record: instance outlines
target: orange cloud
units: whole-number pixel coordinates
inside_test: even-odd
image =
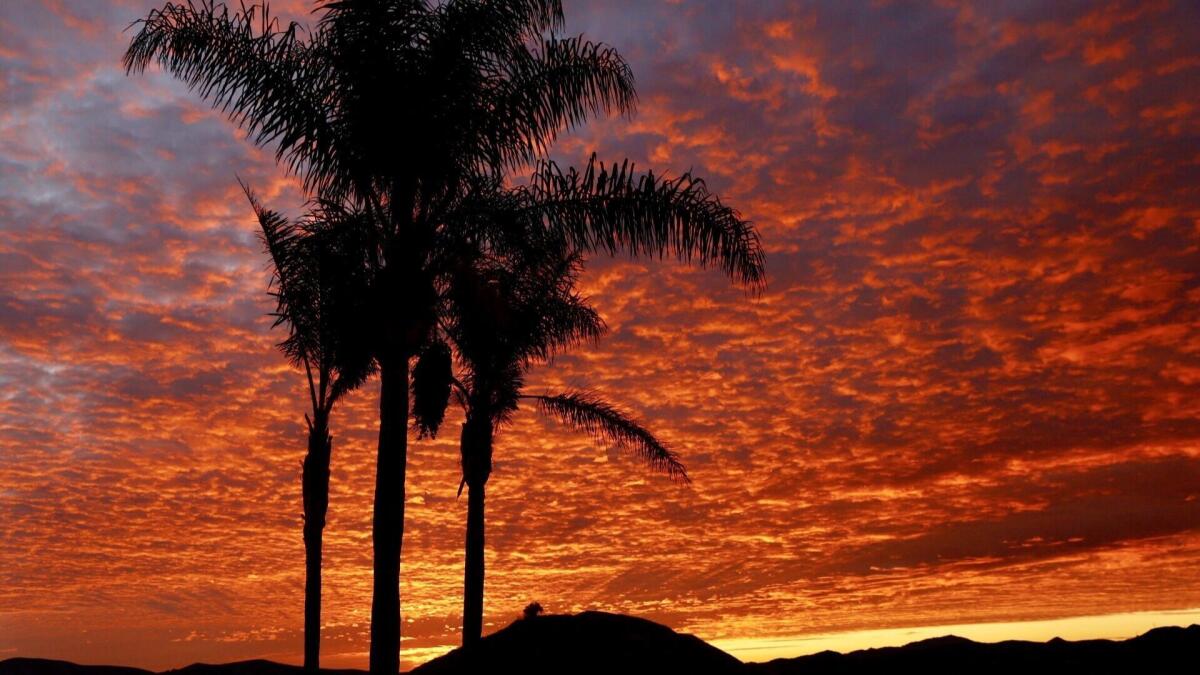
[[[593,259],[582,283],[613,331],[605,340],[533,373],[533,389],[590,386],[631,409],[680,451],[696,484],[687,490],[646,475],[631,460],[523,411],[499,439],[489,512],[487,629],[499,628],[535,598],[554,613],[592,608],[641,614],[708,638],[746,639],[915,626],[1014,621],[1200,606],[1200,403],[1200,198],[1195,157],[1200,54],[1188,30],[1200,17],[1189,3],[1106,2],[1077,8],[946,2],[917,8],[892,5],[695,2],[664,5],[629,2],[567,4],[568,28],[617,45],[637,73],[642,106],[633,120],[598,120],[555,146],[560,161],[628,156],[647,169],[693,170],[758,225],[768,250],[769,288],[751,299],[714,272],[647,260]],[[157,3],[63,1],[0,11],[0,65],[5,73],[0,123],[0,509],[0,652],[159,667],[261,656],[297,660],[302,593],[299,462],[303,454],[303,382],[273,349],[266,267],[235,173],[280,207],[300,209],[299,186],[217,114],[161,73],[127,79],[118,66],[127,24]],[[457,642],[463,518],[454,433],[412,444],[404,579],[405,659],[424,659]],[[335,413],[331,511],[326,543],[325,650],[330,665],[364,665],[369,620],[371,495],[377,392],[369,385]],[[304,1],[280,10],[309,21]]]

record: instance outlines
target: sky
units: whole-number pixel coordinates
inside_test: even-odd
[[[641,615],[729,647],[742,658],[804,652],[810,636],[860,636],[819,644],[836,648],[882,634],[894,643],[922,627],[1008,626],[985,635],[1025,635],[1020,625],[1073,635],[1133,635],[1152,623],[1191,623],[1200,607],[1200,46],[1194,38],[1200,7],[1191,2],[862,2],[567,0],[567,31],[615,45],[634,69],[640,101],[635,117],[597,120],[557,142],[554,157],[578,165],[592,153],[674,174],[691,169],[759,228],[766,251],[767,290],[751,295],[715,271],[654,260],[592,258],[581,284],[611,330],[598,344],[577,348],[531,374],[533,392],[589,387],[635,415],[680,453],[694,482],[683,487],[526,409],[497,438],[495,470],[489,483],[485,633],[504,627],[533,599],[555,614],[594,609]],[[146,0],[6,0],[0,4],[0,658],[23,655],[159,668],[258,657],[300,662],[303,600],[300,470],[305,448],[303,379],[274,348],[267,262],[236,177],[249,181],[269,205],[295,215],[304,203],[296,181],[197,96],[158,70],[127,78],[120,65],[132,23],[160,3]],[[457,499],[459,413],[440,438],[411,445],[402,587],[405,668],[459,642],[465,499]],[[371,382],[335,410],[330,517],[326,528],[323,663],[366,666],[371,582],[370,512],[378,389]],[[311,22],[305,2],[276,3],[278,13]]]

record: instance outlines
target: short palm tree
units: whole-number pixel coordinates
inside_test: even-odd
[[[261,226],[261,237],[271,261],[273,294],[277,301],[275,325],[285,324],[289,335],[278,347],[295,366],[304,368],[312,413],[304,415],[308,430],[308,448],[302,466],[302,484],[305,546],[304,669],[315,673],[319,668],[322,545],[328,505],[332,437],[329,424],[333,407],[344,395],[364,382],[375,367],[362,333],[353,329],[361,319],[362,299],[365,281],[356,247],[348,247],[344,228],[336,228],[319,209],[296,223],[262,206],[248,187],[242,185]]]
[[[632,72],[616,50],[578,37],[558,38],[552,33],[564,27],[560,0],[323,0],[315,4],[322,17],[312,31],[274,21],[265,2],[232,9],[210,0],[169,2],[143,19],[124,57],[128,72],[141,72],[153,61],[180,78],[263,145],[274,145],[279,161],[303,177],[308,191],[367,215],[376,232],[363,256],[371,273],[372,347],[381,377],[379,436],[372,531],[374,560],[370,662],[374,675],[394,675],[399,667],[400,626],[399,575],[403,535],[410,362],[428,344],[437,318],[437,247],[446,229],[465,219],[472,184],[502,180],[507,172],[541,160],[557,135],[599,114],[632,113],[635,101]],[[668,180],[650,173],[636,176],[627,163],[609,172],[594,160],[581,172],[541,163],[532,185],[513,195],[511,219],[536,221],[568,238],[576,249],[660,256],[665,252],[719,266],[736,279],[755,286],[763,280],[763,256],[754,228],[689,174]]]
[[[592,394],[579,392],[536,396],[522,395],[526,372],[534,363],[545,362],[560,350],[578,342],[597,339],[606,328],[602,320],[574,288],[582,264],[579,255],[533,247],[516,256],[476,256],[459,262],[447,293],[449,308],[444,326],[462,364],[462,376],[454,381],[457,397],[465,412],[461,435],[462,484],[468,491],[468,513],[465,545],[463,646],[476,645],[482,636],[484,583],[484,494],[491,473],[495,434],[512,419],[521,399],[533,400],[543,413],[633,453],[654,468],[686,483],[689,477],[676,455],[635,420]],[[422,433],[436,434],[450,376],[445,349],[438,351],[437,366],[425,367],[426,359],[419,362],[414,381],[418,427]],[[420,416],[432,411],[430,419]]]

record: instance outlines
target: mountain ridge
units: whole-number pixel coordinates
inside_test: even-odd
[[[872,648],[843,653],[831,651],[761,662],[743,662],[699,638],[642,618],[594,611],[570,615],[548,615],[521,619],[485,637],[476,651],[453,650],[407,672],[416,675],[453,675],[481,671],[537,673],[619,673],[626,675],[669,672],[756,675],[853,675],[903,667],[925,673],[1010,673],[1018,670],[1024,675],[1069,672],[1115,673],[1120,672],[1159,673],[1188,672],[1177,664],[1196,662],[1200,655],[1200,625],[1159,627],[1127,640],[1097,639],[1070,641],[1057,637],[1045,642],[1012,640],[984,644],[954,634],[926,639],[899,646]],[[258,659],[220,664],[197,663],[161,671],[111,665],[82,665],[60,660],[15,657],[0,661],[0,675],[303,675],[303,667]],[[362,675],[366,671],[322,669],[322,675]]]

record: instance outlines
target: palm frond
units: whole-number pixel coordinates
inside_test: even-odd
[[[501,146],[501,158],[509,167],[517,167],[545,153],[560,133],[579,126],[590,117],[614,113],[632,114],[636,106],[636,94],[632,70],[616,50],[604,44],[588,41],[581,36],[566,38],[550,36],[534,49],[521,48],[513,51],[501,66],[503,73],[488,100],[491,114],[483,119],[491,125],[488,131]]]
[[[576,254],[565,254],[555,249],[545,250],[536,245],[523,246],[514,241],[507,244],[502,254],[477,250],[473,252],[460,251],[457,266],[448,281],[446,326],[467,371],[492,382],[502,382],[501,373],[520,372],[537,362],[549,361],[559,350],[578,343],[597,340],[607,329],[603,319],[574,288],[582,266],[582,258]]]
[[[346,393],[358,387],[374,374],[378,366],[374,358],[376,320],[371,293],[374,281],[373,253],[378,249],[377,231],[371,218],[364,212],[333,205],[327,201],[317,200],[301,222],[305,230],[305,270],[310,284],[315,285],[315,301],[309,310],[317,322],[311,326],[323,358],[323,366],[332,371],[330,406]]]
[[[533,260],[521,259],[517,271],[520,281],[512,292],[513,301],[522,318],[521,325],[524,330],[517,353],[526,368],[535,361],[547,361],[563,348],[583,342],[595,342],[607,331],[607,325],[586,298],[576,293],[575,286],[583,267],[582,258],[579,254],[562,255],[546,252],[540,255],[532,254]]]
[[[242,186],[259,221],[262,241],[270,257],[272,269],[271,293],[276,300],[275,325],[287,324],[288,336],[278,346],[293,365],[305,367],[315,381],[314,408],[329,409],[347,392],[359,386],[375,372],[376,364],[373,358],[371,316],[368,310],[369,271],[363,260],[363,244],[353,241],[355,214],[343,213],[344,222],[339,226],[323,219],[319,212],[311,212],[298,221],[292,221],[262,205],[244,182]]]
[[[302,366],[306,360],[319,364],[322,360],[320,345],[314,325],[321,319],[313,313],[315,290],[306,269],[307,263],[303,244],[305,231],[299,225],[280,214],[263,206],[248,185],[240,183],[260,224],[260,237],[270,258],[272,273],[270,294],[276,299],[277,306],[273,314],[275,326],[286,323],[289,330],[288,338],[278,346],[295,366]]]
[[[681,260],[721,267],[730,277],[757,290],[765,283],[764,254],[755,227],[708,190],[704,181],[687,172],[673,179],[649,172],[639,175],[629,161],[607,166],[593,155],[582,172],[572,167],[564,171],[553,160],[541,163],[528,186],[517,188],[523,197],[518,216],[536,220],[549,228],[561,230],[578,249],[662,257],[669,252]]]
[[[585,299],[572,295],[569,299],[558,299],[549,306],[533,322],[535,326],[530,332],[532,338],[528,340],[526,348],[522,350],[521,357],[527,366],[535,362],[547,361],[567,347],[581,343],[595,343],[607,330],[607,325],[594,308],[587,303]]]
[[[160,9],[151,10],[146,18],[132,24],[139,27],[123,58],[127,73],[142,72],[153,61],[180,79],[252,136],[258,145],[277,143],[276,156],[294,171],[304,175],[307,188],[317,188],[336,178],[335,166],[329,159],[334,153],[334,134],[322,104],[328,99],[330,69],[314,48],[300,39],[302,29],[295,21],[283,28],[271,14],[267,4],[242,5],[237,12],[214,0],[188,1],[184,3],[169,2]]]
[[[591,393],[583,392],[568,392],[560,394],[522,397],[534,399],[541,412],[556,418],[569,427],[591,434],[598,440],[612,443],[620,448],[631,452],[654,470],[664,473],[673,479],[685,483],[691,482],[677,455],[629,415]]]
[[[332,26],[342,30],[393,28],[408,26],[410,31],[421,23],[421,18],[429,14],[430,8],[429,3],[423,0],[391,0],[387,2],[376,0],[319,0],[313,10],[322,14],[320,23],[323,27]]]
[[[474,58],[501,56],[521,46],[527,41],[539,39],[544,32],[561,28],[564,20],[561,0],[449,0],[436,9],[441,26],[440,32],[465,36],[472,48],[471,53]]]

